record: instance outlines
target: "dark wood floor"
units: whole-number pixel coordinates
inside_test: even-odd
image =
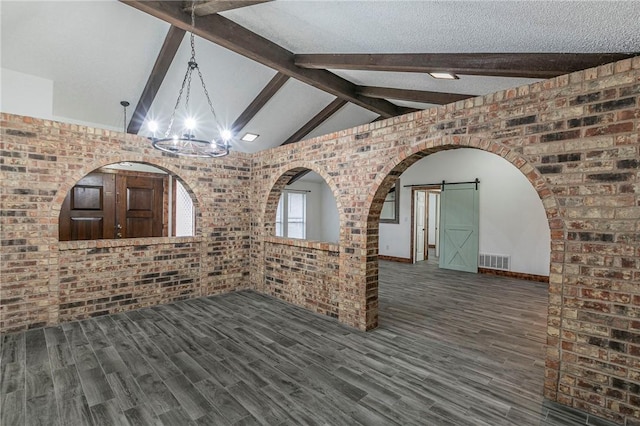
[[[426,262],[416,265],[380,262],[380,328],[367,334],[345,327],[332,320],[251,291],[199,299],[3,336],[1,351],[0,424],[5,425],[289,425],[393,425],[583,425],[596,419],[542,402],[542,389],[547,293],[545,284],[440,270]]]

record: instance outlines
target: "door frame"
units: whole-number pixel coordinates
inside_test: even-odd
[[[425,212],[427,217],[425,227],[425,243],[427,247],[425,251],[425,261],[428,257],[428,225],[429,215],[428,211],[429,207],[429,203],[428,196],[429,192],[441,191],[441,185],[427,185],[423,186],[411,186],[411,222],[410,255],[410,262],[411,264],[415,263],[415,201],[416,191],[427,191],[426,204],[426,210]]]

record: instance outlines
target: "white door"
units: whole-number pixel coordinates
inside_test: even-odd
[[[414,258],[416,262],[425,260],[426,256],[425,244],[426,220],[426,204],[427,200],[425,191],[415,191],[415,213],[414,218],[415,222],[414,226],[415,234],[415,256]]]

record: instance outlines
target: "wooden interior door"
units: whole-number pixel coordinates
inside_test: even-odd
[[[67,195],[61,209],[59,225],[59,241],[106,239],[115,238],[115,220],[116,216],[115,201],[115,175],[102,173],[91,173],[80,180]]]
[[[163,207],[164,177],[137,176],[117,175],[117,209],[116,238],[156,237],[163,236]]]

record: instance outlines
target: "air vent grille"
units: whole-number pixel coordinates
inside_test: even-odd
[[[490,254],[485,254],[481,253],[479,256],[479,267],[493,269],[509,271],[511,262],[510,261],[510,256],[506,255]]]

